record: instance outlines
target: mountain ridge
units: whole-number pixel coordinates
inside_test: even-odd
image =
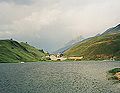
[[[120,60],[120,31],[119,33],[120,29],[119,27],[120,25],[117,25],[117,26],[108,31],[107,29],[104,33],[105,34],[103,34],[99,36],[92,37],[88,39],[84,40],[71,48],[65,51],[64,56],[82,56],[84,57],[83,60],[109,60],[113,58],[116,60]]]
[[[60,54],[58,53],[62,54],[67,50],[79,42],[80,42],[84,39],[81,35],[72,40],[68,42],[64,45],[65,46],[53,52],[55,54]]]
[[[120,33],[120,24],[119,24],[114,27],[112,27],[108,29],[103,33],[101,34],[103,35],[107,34]]]

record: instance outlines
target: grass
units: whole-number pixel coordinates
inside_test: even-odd
[[[107,76],[108,80],[118,80],[119,82],[117,83],[120,83],[120,81],[117,79],[119,78],[114,75],[118,72],[120,72],[120,68],[115,68],[111,70],[110,69],[107,73]]]
[[[38,49],[35,48],[35,47],[28,45],[30,44],[25,43],[21,42],[23,43],[18,43],[17,41],[9,40],[0,40],[0,61],[1,63],[12,62],[19,62],[23,61],[26,62],[41,61],[43,56],[45,56],[45,55],[44,51],[42,51]]]
[[[120,60],[120,33],[116,33],[118,34],[113,34],[98,36],[90,38],[92,39],[85,40],[74,46],[68,50],[63,54],[66,56],[83,56],[84,58],[84,60],[105,60],[105,59],[107,60],[113,57],[117,59],[115,60]]]
[[[120,72],[120,68],[115,68],[113,69],[108,71],[109,73],[116,74],[118,72]]]

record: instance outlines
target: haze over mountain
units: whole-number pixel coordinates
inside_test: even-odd
[[[65,46],[53,52],[54,54],[63,53],[70,48],[76,44],[82,41],[84,39],[81,35],[76,38],[70,41],[64,45]]]
[[[85,39],[84,38],[81,36],[80,36],[75,39],[70,41],[66,44],[65,45],[65,46],[61,48],[54,52],[55,54],[59,53],[63,53],[67,50],[73,46],[75,46],[75,44],[77,44],[81,42],[83,40]],[[120,24],[117,25],[117,26],[107,29],[106,31],[101,34],[98,33],[98,34],[94,36],[96,37],[103,35],[110,34],[120,33]],[[87,40],[91,38],[86,38],[85,40]]]
[[[76,38],[79,35],[83,35],[81,36],[88,37],[93,36],[99,33],[101,33],[106,29],[115,25],[120,22],[120,0],[0,0],[0,39],[6,39],[13,38],[18,41],[28,42],[32,45],[43,49],[51,52],[56,50],[62,47],[63,46],[72,39]]]
[[[81,56],[85,57],[82,59],[87,60],[108,60],[112,59],[116,60],[120,60],[120,25],[116,25],[118,26],[111,28],[107,30],[101,35],[89,38],[89,39],[84,40],[81,42],[77,44],[71,48],[65,51],[64,54],[66,56]]]

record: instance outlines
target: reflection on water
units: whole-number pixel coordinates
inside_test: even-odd
[[[113,82],[106,79],[106,72],[111,69],[116,67],[120,67],[120,63],[118,62],[76,62],[72,63],[70,62],[66,62],[50,63],[45,62],[43,63],[37,63],[13,64],[0,64],[0,93],[120,93],[120,83],[113,84]]]

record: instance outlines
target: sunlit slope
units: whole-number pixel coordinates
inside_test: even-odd
[[[108,34],[94,37],[87,40],[85,40],[82,42],[76,45],[68,50],[63,54],[66,56],[81,56],[85,57],[82,59],[89,60],[98,60],[98,59],[100,60],[113,58],[117,60],[120,60],[120,33],[110,33],[112,34]]]
[[[0,62],[17,62],[26,61],[24,62],[31,61],[40,61],[43,55],[44,57],[45,55],[45,53],[41,50],[39,50],[33,47],[26,43],[18,43],[17,41],[9,40],[0,40]]]

